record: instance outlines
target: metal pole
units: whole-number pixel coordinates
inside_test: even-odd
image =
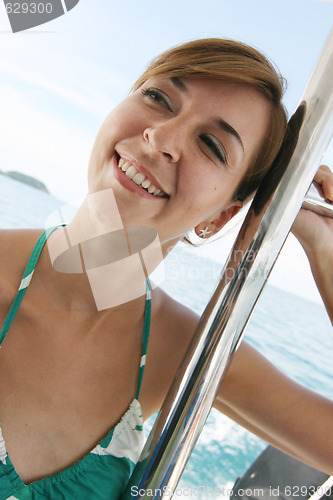
[[[333,34],[332,30],[308,84],[300,104],[290,121],[284,143],[272,168],[264,180],[255,197],[240,231],[216,289],[198,325],[193,340],[179,372],[167,396],[133,475],[131,483],[138,486],[133,489],[130,484],[124,498],[170,499],[205,422],[231,358],[241,339],[242,334],[308,190],[333,131]]]
[[[322,191],[321,186],[319,186],[315,183],[312,183],[303,203],[302,207],[324,216],[328,217],[333,218],[333,202],[324,199],[320,194]]]

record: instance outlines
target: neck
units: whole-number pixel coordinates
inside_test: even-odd
[[[97,309],[102,310],[118,306],[134,300],[144,295],[146,290],[146,279],[163,260],[163,252],[156,231],[152,228],[140,226],[124,228],[119,215],[115,210],[111,202],[107,199],[109,206],[108,213],[115,216],[108,218],[106,223],[99,214],[105,214],[106,197],[97,199],[95,194],[88,196],[69,225],[54,232],[48,240],[48,248],[53,269],[64,274],[77,274],[77,282],[89,284]],[[85,280],[81,279],[85,275]]]

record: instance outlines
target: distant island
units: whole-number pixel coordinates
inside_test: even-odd
[[[44,183],[31,176],[15,171],[10,171],[4,172],[0,171],[0,174],[7,176],[14,179],[15,180],[22,182],[42,191],[49,193],[49,192]]]

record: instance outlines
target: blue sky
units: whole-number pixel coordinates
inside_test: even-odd
[[[91,148],[100,124],[111,108],[124,97],[149,60],[166,48],[191,39],[215,36],[239,39],[261,49],[278,67],[288,82],[285,103],[289,113],[293,113],[331,27],[333,18],[333,2],[316,0],[178,0],[146,2],[135,0],[80,0],[79,4],[65,15],[46,24],[21,33],[11,33],[3,2],[0,6],[0,170],[18,170],[37,177],[45,182],[51,192],[59,198],[67,201],[84,194],[86,190],[86,169]],[[327,162],[333,163],[333,153],[331,145],[327,154]]]
[[[0,163],[3,170],[16,169],[35,175],[45,182],[52,193],[65,200],[84,193],[86,188],[85,173],[90,150],[99,126],[110,109],[125,96],[131,85],[150,59],[168,47],[195,38],[217,36],[240,39],[263,50],[279,68],[288,81],[285,103],[290,114],[295,108],[332,24],[333,16],[333,3],[319,0],[280,0],[276,2],[262,0],[174,0],[143,3],[136,0],[95,0],[91,2],[80,0],[79,4],[67,14],[42,26],[21,33],[11,34],[4,7],[0,5],[0,101],[2,117]]]

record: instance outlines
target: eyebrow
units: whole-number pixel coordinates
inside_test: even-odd
[[[244,153],[244,146],[240,136],[236,130],[228,123],[222,119],[221,118],[217,118],[215,121],[215,122],[218,126],[220,128],[224,131],[232,135],[237,139],[241,146]]]
[[[241,138],[238,132],[228,123],[224,120],[220,118],[216,118],[214,121],[220,129],[221,129],[229,134],[233,135],[238,141],[242,148],[242,149],[244,153],[244,146]],[[186,86],[182,80],[178,77],[171,77],[170,79],[173,85],[182,92],[186,93],[189,91],[188,90]]]
[[[170,79],[173,85],[178,89],[183,92],[187,93],[188,91],[187,87],[186,86],[183,82],[179,77],[171,77]]]

